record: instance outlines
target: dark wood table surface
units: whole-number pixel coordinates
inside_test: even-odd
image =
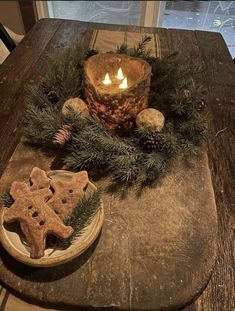
[[[196,301],[189,306],[185,310],[197,311],[202,310],[207,311],[230,311],[235,310],[235,272],[234,268],[235,256],[234,229],[235,225],[235,194],[234,190],[235,172],[234,166],[235,156],[235,143],[234,139],[235,127],[235,67],[226,45],[221,35],[217,33],[200,31],[191,31],[155,28],[154,32],[159,34],[163,54],[168,54],[175,51],[180,51],[180,56],[183,61],[193,65],[197,64],[203,66],[198,78],[202,84],[208,88],[208,104],[210,119],[210,127],[216,132],[216,138],[208,147],[209,162],[217,207],[219,232],[218,247],[218,255],[212,276],[206,288]],[[37,82],[46,73],[48,58],[56,50],[57,55],[61,53],[76,40],[83,38],[89,40],[93,29],[100,29],[128,31],[135,31],[141,28],[133,26],[119,26],[59,20],[44,19],[39,21],[33,29],[28,33],[23,41],[0,67],[0,174],[2,174],[22,135],[22,124],[24,113],[24,86],[30,81]]]

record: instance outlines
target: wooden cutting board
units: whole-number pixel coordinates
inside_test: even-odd
[[[81,256],[67,264],[52,268],[39,269],[25,266],[11,258],[5,250],[1,249],[1,256],[0,277],[2,281],[17,291],[41,301],[54,303],[80,306],[85,305],[90,305],[94,307],[113,306],[126,309],[130,308],[143,310],[150,309],[158,310],[165,308],[181,306],[189,301],[204,288],[210,276],[215,260],[215,249],[217,234],[217,223],[215,202],[207,160],[207,155],[203,152],[190,168],[178,162],[171,174],[166,177],[158,187],[146,190],[140,197],[136,197],[135,192],[130,192],[125,199],[121,199],[114,194],[106,194],[103,199],[105,210],[105,219],[102,232],[96,242]],[[14,153],[5,172],[0,181],[1,190],[10,185],[13,180],[24,180],[35,165],[45,170],[60,168],[52,158],[48,157],[37,150],[20,143]],[[107,186],[107,180],[97,182],[99,186]]]
[[[209,277],[214,263],[217,234],[217,223],[214,198],[206,154],[202,154],[193,168],[185,168],[179,163],[159,188],[148,190],[138,201],[132,193],[123,202],[111,195],[105,196],[106,218],[101,235],[94,245],[81,257],[69,264],[53,269],[42,269],[28,268],[14,260],[1,248],[0,278],[17,292],[46,304],[55,303],[60,306],[75,305],[75,311],[80,307],[105,307],[110,310],[112,306],[122,309],[157,310],[181,306],[187,303],[203,289]],[[25,84],[29,82],[35,83],[46,73],[48,62],[47,56],[57,56],[79,39],[88,42],[92,36],[91,47],[111,50],[124,41],[129,44],[138,43],[142,35],[136,32],[154,32],[150,47],[156,56],[166,55],[179,50],[182,61],[191,64],[206,65],[199,82],[209,86],[209,97],[208,106],[213,117],[213,126],[219,137],[209,148],[209,152],[220,219],[219,249],[221,254],[214,278],[205,292],[192,308],[231,309],[234,304],[231,298],[234,292],[233,279],[230,268],[232,264],[232,234],[228,227],[232,219],[232,176],[230,172],[232,163],[231,142],[234,92],[233,83],[234,72],[231,58],[223,40],[218,33],[117,26],[58,20],[45,19],[38,22],[34,29],[1,67],[1,104],[2,137],[0,170],[5,169],[5,163],[18,141],[22,122],[24,95],[22,91]],[[52,160],[37,152],[19,145],[1,181],[2,186],[10,184],[13,179],[27,176],[32,167],[36,165],[48,170]],[[108,29],[122,31],[112,33]],[[61,168],[54,163],[53,169]],[[94,28],[107,30],[93,31]],[[223,298],[216,299],[218,295]]]

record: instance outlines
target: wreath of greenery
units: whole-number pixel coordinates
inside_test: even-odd
[[[117,48],[116,53],[122,53],[141,58],[148,62],[152,68],[152,74],[149,98],[149,107],[156,108],[164,114],[166,122],[163,130],[159,133],[155,133],[148,130],[141,130],[133,129],[127,137],[120,137],[107,131],[102,124],[91,118],[83,118],[77,113],[71,109],[70,113],[66,116],[61,115],[61,110],[65,101],[73,96],[83,98],[83,65],[85,60],[98,52],[79,45],[68,49],[62,57],[55,61],[51,60],[48,73],[40,84],[28,87],[27,98],[27,109],[25,121],[25,136],[30,143],[41,148],[54,152],[63,150],[64,158],[63,160],[67,167],[74,170],[87,169],[90,174],[100,172],[111,177],[112,183],[124,186],[131,185],[145,186],[155,185],[169,170],[174,162],[179,156],[184,157],[195,155],[202,142],[208,138],[206,127],[207,112],[204,99],[205,91],[202,87],[196,87],[192,78],[200,68],[189,70],[187,65],[183,65],[179,62],[177,52],[162,59],[151,57],[147,45],[151,39],[145,36],[140,43],[132,49],[124,44]],[[54,143],[57,133],[65,137],[63,146]],[[151,142],[155,144],[151,149]]]

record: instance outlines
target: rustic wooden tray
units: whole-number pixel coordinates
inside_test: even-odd
[[[1,209],[0,218],[1,223],[0,228],[0,239],[2,244],[9,254],[19,261],[31,266],[40,267],[49,267],[59,265],[69,261],[83,253],[96,239],[101,229],[103,223],[104,217],[104,210],[102,202],[97,212],[92,221],[84,230],[84,231],[76,240],[72,245],[65,249],[47,248],[43,257],[39,259],[34,259],[30,258],[30,250],[29,246],[25,242],[23,236],[18,223],[6,224],[4,222],[4,208]],[[54,171],[50,171],[48,174],[49,177],[53,179],[70,179],[73,173],[63,170],[58,170]],[[85,195],[87,198],[96,188],[90,181],[86,190]]]

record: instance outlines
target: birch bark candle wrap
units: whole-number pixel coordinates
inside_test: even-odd
[[[151,67],[148,63],[141,59],[131,57],[124,55],[109,53],[104,54],[100,54],[90,57],[85,63],[84,69],[85,81],[85,89],[84,93],[86,102],[89,108],[90,114],[101,121],[108,130],[121,134],[128,132],[134,124],[137,114],[142,110],[148,106],[148,96],[150,87]],[[121,68],[123,72],[123,80],[117,79],[117,71]],[[107,72],[111,81],[108,85],[103,82]],[[127,86],[126,88],[119,88],[125,78],[126,78]]]

